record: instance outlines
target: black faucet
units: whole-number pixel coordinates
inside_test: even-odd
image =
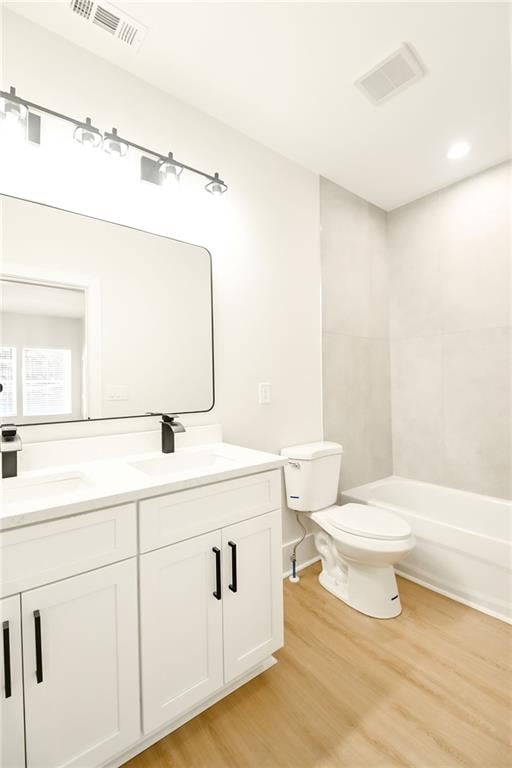
[[[168,414],[162,414],[161,424],[162,426],[162,452],[166,454],[175,452],[175,434],[185,432],[185,427],[180,422],[176,421],[176,415]]]
[[[0,446],[1,452],[2,474],[3,479],[17,476],[17,454],[22,448],[22,444],[21,439],[17,432],[17,427],[13,424],[5,424],[1,426],[1,441]]]

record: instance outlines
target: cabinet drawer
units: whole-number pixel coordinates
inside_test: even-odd
[[[0,533],[0,597],[26,590],[135,555],[136,551],[136,504],[127,504],[58,520],[6,531]]]
[[[281,470],[266,472],[204,486],[151,499],[140,502],[139,529],[141,552],[145,552],[247,519],[280,508],[281,504]]]

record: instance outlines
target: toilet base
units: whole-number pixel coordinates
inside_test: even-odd
[[[371,617],[382,619],[394,618],[400,614],[402,609],[393,566],[376,567],[366,566],[346,562],[342,567],[336,566],[328,571],[324,566],[319,577],[320,584],[329,592],[356,610]]]

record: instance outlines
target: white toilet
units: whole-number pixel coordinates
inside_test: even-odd
[[[393,618],[401,613],[401,605],[393,566],[415,547],[415,538],[408,523],[395,514],[374,506],[355,503],[336,506],[342,451],[340,444],[329,442],[319,442],[285,448],[280,453],[289,459],[285,469],[287,504],[292,509],[305,514],[321,528],[315,534],[315,543],[322,560],[322,570],[319,580],[323,587],[356,610],[376,618]]]

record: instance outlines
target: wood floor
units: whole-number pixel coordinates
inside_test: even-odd
[[[304,571],[299,585],[285,584],[286,646],[278,653],[278,664],[127,763],[126,768],[392,768],[407,766],[418,768],[508,768],[512,767],[511,735],[511,627],[405,580],[399,581],[403,610],[401,617],[387,621],[372,620],[350,609],[321,588],[317,581],[318,564]]]

